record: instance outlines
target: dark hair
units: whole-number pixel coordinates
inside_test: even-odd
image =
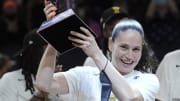
[[[106,29],[110,26],[108,25],[112,26],[113,24],[113,26],[121,19],[123,19],[119,17],[121,16],[115,16],[113,17],[107,21],[104,27],[103,29],[102,27],[103,33],[103,37],[101,45],[103,46],[101,46],[104,54],[106,55],[109,50],[108,46],[108,42],[110,36],[111,38],[111,34],[110,32],[108,36],[107,31]]]
[[[100,46],[104,54],[107,55],[108,50],[109,52],[108,43],[108,38],[111,36],[107,36],[105,32],[104,32],[107,27],[108,24],[109,26],[112,22],[117,21],[121,19],[129,16],[128,13],[128,12],[125,8],[117,6],[113,6],[109,8],[104,11],[101,16],[100,21],[101,28],[103,33],[101,34],[103,35],[100,45],[102,46]]]
[[[125,8],[117,6],[113,6],[105,10],[102,14],[100,19],[100,23],[103,29],[104,27],[105,29],[105,25],[109,22],[110,22],[116,18],[120,19],[126,17],[128,17],[128,12]]]
[[[18,54],[19,58],[18,62],[21,69],[22,67],[22,74],[24,75],[26,83],[26,87],[25,91],[30,90],[33,95],[34,90],[35,91],[33,83],[33,79],[35,79],[35,78],[40,60],[42,56],[44,51],[44,47],[46,44],[43,39],[41,39],[39,35],[36,33],[36,29],[31,31],[24,37],[23,46],[23,48],[19,54],[19,56]]]
[[[154,53],[154,52],[150,47],[147,42],[145,38],[144,37],[144,42],[143,46],[142,55],[140,60],[135,69],[141,71],[146,72],[150,72],[155,73],[156,69],[157,69],[159,62],[157,58]]]
[[[125,18],[125,19],[120,20],[115,26],[112,33],[112,41],[114,42],[116,38],[119,34],[120,31],[128,30],[129,29],[133,29],[139,32],[142,37],[144,43],[143,44],[142,55],[140,60],[135,69],[136,70],[138,70],[144,72],[153,72],[154,74],[155,70],[155,67],[156,69],[158,65],[158,61],[154,54],[153,50],[150,48],[147,42],[145,37],[143,28],[139,22],[133,19],[129,19]]]

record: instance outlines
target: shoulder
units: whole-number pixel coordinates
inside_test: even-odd
[[[166,54],[160,63],[157,69],[156,74],[160,74],[167,73],[173,70],[174,69],[168,67],[176,67],[177,63],[179,66],[180,54],[180,50],[176,50],[171,52],[170,52]]]
[[[158,83],[159,82],[157,76],[155,74],[149,73],[142,73],[141,76],[142,79],[146,81],[152,82],[153,80],[154,83]]]
[[[138,75],[139,77],[137,80],[141,82],[142,84],[149,85],[153,85],[159,87],[159,81],[156,75],[151,73],[142,73],[140,71]]]
[[[23,77],[21,72],[23,71],[20,69],[15,71],[5,73],[1,79],[1,81],[6,80],[10,80],[14,81],[18,79],[22,79],[22,77]]]
[[[147,73],[142,73],[137,81],[137,83],[135,85],[133,84],[135,88],[137,88],[141,93],[142,94],[145,101],[153,101],[157,95],[159,91],[160,87],[159,81],[156,75],[155,74]]]
[[[134,72],[130,74],[127,76],[126,75],[127,79],[129,79],[131,81],[136,82],[140,82],[138,81],[142,82],[146,82],[145,83],[149,82],[153,82],[151,81],[158,83],[159,82],[157,76],[155,74],[149,73],[143,73],[139,71],[134,71]]]
[[[100,72],[96,67],[88,66],[78,66],[74,68],[69,70],[69,72],[80,73],[81,73],[85,74],[83,73],[88,74],[93,74],[91,73],[95,74],[93,73],[99,73]]]
[[[63,74],[68,82],[70,81],[70,80],[74,82],[81,81],[83,80],[81,79],[93,78],[93,79],[97,77],[96,75],[99,74],[99,70],[97,68],[88,66],[80,66],[73,68],[65,72],[63,72]]]
[[[18,90],[17,87],[19,87],[23,85],[24,84],[23,74],[22,76],[21,71],[22,70],[16,70],[16,71],[5,73],[7,74],[4,74],[0,81],[0,93],[4,92],[4,94],[7,94],[7,92],[11,91],[13,91],[9,93],[12,93]],[[19,81],[23,81],[23,82],[21,82]]]
[[[177,57],[179,57],[180,59],[180,50],[176,50],[171,52],[170,52],[165,55],[164,59],[173,59]]]
[[[24,77],[21,72],[23,70],[19,69],[21,70],[18,70],[10,72],[5,73],[1,79],[0,78],[1,84],[5,85],[3,84],[7,85],[8,83],[8,85],[15,84],[20,81],[24,81]]]
[[[86,66],[91,66],[96,67],[96,64],[95,63],[91,57],[87,57],[83,65]]]

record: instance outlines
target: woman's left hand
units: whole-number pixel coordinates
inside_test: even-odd
[[[73,36],[69,36],[68,39],[73,42],[72,43],[75,47],[79,47],[80,48],[84,51],[87,56],[92,57],[92,58],[97,56],[99,53],[100,52],[101,52],[96,42],[95,38],[89,30],[83,27],[80,27],[80,30],[84,33],[74,32],[76,31],[72,31],[69,33]]]

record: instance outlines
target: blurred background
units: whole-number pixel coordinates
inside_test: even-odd
[[[119,6],[127,10],[130,16],[141,22],[144,28],[147,38],[159,61],[160,61],[167,52],[175,50],[180,48],[180,31],[179,24],[180,26],[179,18],[180,0],[70,0],[71,6],[86,23],[98,34],[99,38],[102,38],[100,23],[99,25],[101,15],[104,10],[112,6]],[[42,22],[46,20],[43,11],[44,5],[42,0],[0,0],[0,53],[5,54],[12,57],[22,48],[22,44],[24,36],[31,30],[40,26]]]

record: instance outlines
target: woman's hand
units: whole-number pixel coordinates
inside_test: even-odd
[[[101,52],[96,42],[95,38],[89,30],[83,27],[80,27],[80,30],[84,33],[74,32],[76,31],[72,31],[69,33],[73,36],[69,36],[68,39],[73,42],[71,43],[76,47],[78,47],[82,49],[85,53],[87,55],[90,57],[96,57],[99,53],[100,52]],[[76,37],[73,37],[74,36]]]
[[[49,1],[48,0],[44,0],[45,8],[43,10],[45,14],[47,19],[51,19],[52,18],[56,15],[57,7]]]

